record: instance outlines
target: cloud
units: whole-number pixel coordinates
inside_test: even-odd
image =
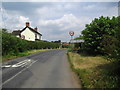
[[[20,16],[18,18],[18,22],[21,23],[30,22],[31,24],[31,22],[28,17]]]
[[[69,31],[71,31],[71,30],[75,32],[75,37],[79,36],[81,31],[85,28],[85,24],[89,24],[94,18],[97,18],[103,15],[104,16],[117,16],[117,8],[116,3],[98,3],[86,2],[66,3],[56,2],[52,3],[47,2],[35,3],[23,3],[17,3],[13,2],[15,3],[5,3],[3,4],[5,8],[4,7],[3,20],[4,26],[11,30],[18,29],[23,29],[25,26],[25,22],[28,21],[31,23],[31,28],[33,25],[33,27],[37,26],[42,34],[43,35],[43,39],[50,40],[57,40],[68,41],[70,40]],[[29,6],[30,7],[25,7],[25,6]],[[23,6],[23,7],[20,6],[24,5]]]
[[[9,29],[9,32],[11,32],[15,29],[19,29],[23,27],[25,25],[25,21],[26,22],[28,21],[32,23],[28,17],[23,16],[19,13],[17,12],[13,12],[15,11],[11,12],[9,11],[4,9],[3,7],[2,9],[2,13],[3,11],[2,16],[2,24],[3,26],[1,27]]]
[[[55,39],[60,39],[64,41],[68,41],[69,40],[69,36],[68,34],[70,30],[75,31],[76,36],[80,35],[80,32],[84,29],[84,25],[92,20],[88,19],[90,18],[84,17],[79,18],[72,14],[66,14],[61,17],[61,18],[53,20],[41,20],[39,21],[39,25],[41,28],[41,32],[45,34],[43,37],[46,39],[50,39],[51,41],[55,36]]]
[[[52,19],[58,18],[65,14],[65,11],[67,14],[68,11],[67,10],[75,8],[73,7],[75,6],[71,4],[73,3],[65,3],[67,4],[61,3],[48,3],[50,4],[47,3],[42,7],[40,7],[35,10],[35,11],[39,16],[40,18],[45,19],[49,19],[54,18]],[[45,5],[47,4],[47,6]]]

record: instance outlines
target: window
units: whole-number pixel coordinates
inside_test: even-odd
[[[23,35],[21,35],[21,39],[25,39],[25,36]]]

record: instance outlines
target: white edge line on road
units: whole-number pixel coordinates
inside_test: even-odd
[[[3,84],[4,85],[5,84],[17,76],[28,68],[38,60],[35,61],[29,65],[29,66],[23,69],[19,72],[4,82],[3,81],[2,85],[0,85],[1,88]]]

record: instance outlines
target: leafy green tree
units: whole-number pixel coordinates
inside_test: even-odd
[[[115,36],[116,29],[115,31],[115,29],[118,25],[118,18],[114,17],[111,19],[109,17],[105,17],[101,16],[99,19],[95,18],[90,24],[87,24],[85,30],[82,31],[83,37],[85,42],[84,43],[84,49],[87,53],[92,54],[104,54],[104,48],[102,44],[101,46],[101,43],[104,39],[103,40],[104,36],[104,35]]]

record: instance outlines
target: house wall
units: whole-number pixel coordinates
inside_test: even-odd
[[[41,40],[41,35],[37,34],[37,39]]]
[[[41,35],[39,35],[39,39],[41,40]]]
[[[35,33],[30,30],[28,29],[30,28],[26,28],[26,30],[25,30],[20,34],[23,35],[24,35],[26,40],[33,41],[35,41]]]

